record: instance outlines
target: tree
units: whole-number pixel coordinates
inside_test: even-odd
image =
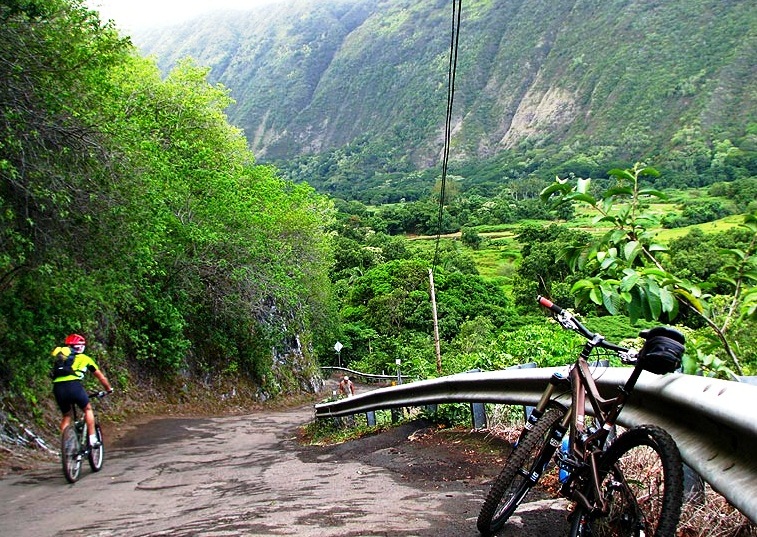
[[[754,215],[746,215],[743,225],[752,236],[745,249],[731,248],[726,251],[732,262],[723,268],[730,290],[727,307],[719,314],[711,298],[704,294],[698,282],[691,282],[672,273],[663,264],[666,247],[656,241],[652,230],[655,220],[644,208],[643,201],[649,198],[665,198],[663,193],[643,186],[643,178],[657,176],[660,172],[637,163],[632,169],[613,169],[609,173],[616,183],[597,198],[589,193],[590,180],[579,178],[574,185],[560,179],[542,192],[542,200],[560,203],[574,201],[586,204],[598,213],[594,223],[609,223],[609,230],[585,249],[567,252],[573,267],[589,271],[593,275],[575,283],[572,289],[579,302],[590,301],[602,307],[612,314],[627,313],[633,321],[641,317],[646,319],[675,318],[681,306],[701,319],[712,329],[737,373],[742,374],[740,361],[728,337],[728,332],[735,318],[741,314],[739,308],[745,296],[751,297],[751,289],[757,282],[757,220]],[[749,307],[745,306],[744,313],[750,313]]]

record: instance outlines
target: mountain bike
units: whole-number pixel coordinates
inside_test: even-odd
[[[89,437],[83,411],[78,417],[76,405],[72,405],[72,423],[65,428],[61,435],[61,459],[64,476],[69,483],[75,483],[80,475],[83,457],[87,458],[92,471],[97,472],[101,470],[104,459],[104,445],[102,431],[96,415],[95,418],[95,430],[99,445],[92,447],[89,442]],[[104,391],[88,393],[90,400],[99,400],[106,396],[108,392]]]
[[[559,470],[560,493],[576,504],[570,519],[570,537],[640,536],[673,537],[679,520],[683,494],[683,473],[681,456],[673,438],[661,428],[653,425],[640,425],[617,435],[613,434],[617,420],[643,370],[658,374],[674,372],[680,366],[685,344],[684,336],[674,329],[661,326],[639,333],[646,341],[639,352],[606,341],[603,336],[591,332],[571,314],[540,295],[537,302],[550,311],[563,328],[577,332],[587,340],[566,376],[560,373],[553,374],[537,405],[529,416],[517,442],[502,471],[494,481],[478,517],[477,526],[482,535],[489,537],[500,529],[544,474],[553,458]],[[615,397],[605,399],[600,394],[589,363],[591,354],[618,356],[622,363],[635,365],[629,377]],[[587,401],[591,407],[587,417]]]

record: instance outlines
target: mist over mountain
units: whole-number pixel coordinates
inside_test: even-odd
[[[451,155],[454,160],[490,159],[502,154],[542,150],[542,158],[565,162],[579,155],[597,162],[645,158],[654,160],[676,151],[689,151],[693,139],[707,145],[721,139],[754,142],[757,104],[757,4],[752,0],[479,0],[463,2],[455,92]],[[420,169],[438,164],[443,146],[452,12],[452,2],[435,0],[322,0],[276,4],[244,12],[219,13],[175,26],[132,36],[143,52],[156,56],[165,71],[187,55],[211,69],[210,78],[226,85],[237,102],[229,111],[230,121],[244,129],[254,152],[262,160],[290,159],[358,146],[363,154],[381,160],[383,172]]]

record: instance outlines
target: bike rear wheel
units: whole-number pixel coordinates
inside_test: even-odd
[[[679,519],[683,495],[683,474],[681,457],[675,442],[667,432],[656,426],[644,425],[626,431],[610,446],[599,462],[600,492],[607,506],[606,513],[593,513],[578,505],[574,513],[569,537],[640,537],[674,537]]]
[[[103,465],[104,457],[104,444],[101,427],[99,423],[95,423],[95,429],[99,445],[100,446],[94,447],[89,446],[88,459],[91,470],[94,472],[100,471]]]
[[[510,455],[503,469],[495,480],[485,500],[477,520],[477,528],[483,536],[490,536],[501,528],[520,504],[535,483],[529,477],[535,469],[536,462],[544,449],[556,450],[549,446],[550,435],[555,426],[565,415],[566,409],[558,405],[553,405],[548,408],[532,430],[526,433],[521,439]],[[538,469],[540,474],[543,469]]]
[[[66,479],[70,484],[76,482],[80,474],[81,466],[81,458],[79,442],[74,426],[68,425],[64,430],[61,436],[61,456],[63,472]]]

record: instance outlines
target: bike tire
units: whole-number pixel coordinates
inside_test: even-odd
[[[70,425],[63,430],[61,437],[61,455],[62,467],[65,478],[70,483],[75,483],[79,478],[81,467],[81,458],[79,442],[74,426]]]
[[[495,480],[485,500],[477,520],[477,528],[484,537],[492,535],[502,527],[524,499],[534,484],[528,477],[533,471],[537,459],[545,448],[556,449],[549,446],[550,435],[555,426],[565,415],[566,409],[559,405],[550,405],[533,429],[525,434],[514,448],[501,472]]]
[[[99,442],[99,447],[89,447],[88,458],[90,467],[93,472],[97,472],[101,470],[103,465],[105,452],[104,447],[104,443],[100,424],[96,422],[95,427],[96,434]]]
[[[667,432],[657,426],[644,425],[630,429],[619,436],[601,457],[598,467],[601,485],[600,490],[609,507],[607,514],[597,516],[578,504],[573,514],[570,537],[614,537],[635,536],[674,537],[679,519],[683,498],[683,473],[681,456],[675,442]],[[588,498],[595,498],[593,492]]]

